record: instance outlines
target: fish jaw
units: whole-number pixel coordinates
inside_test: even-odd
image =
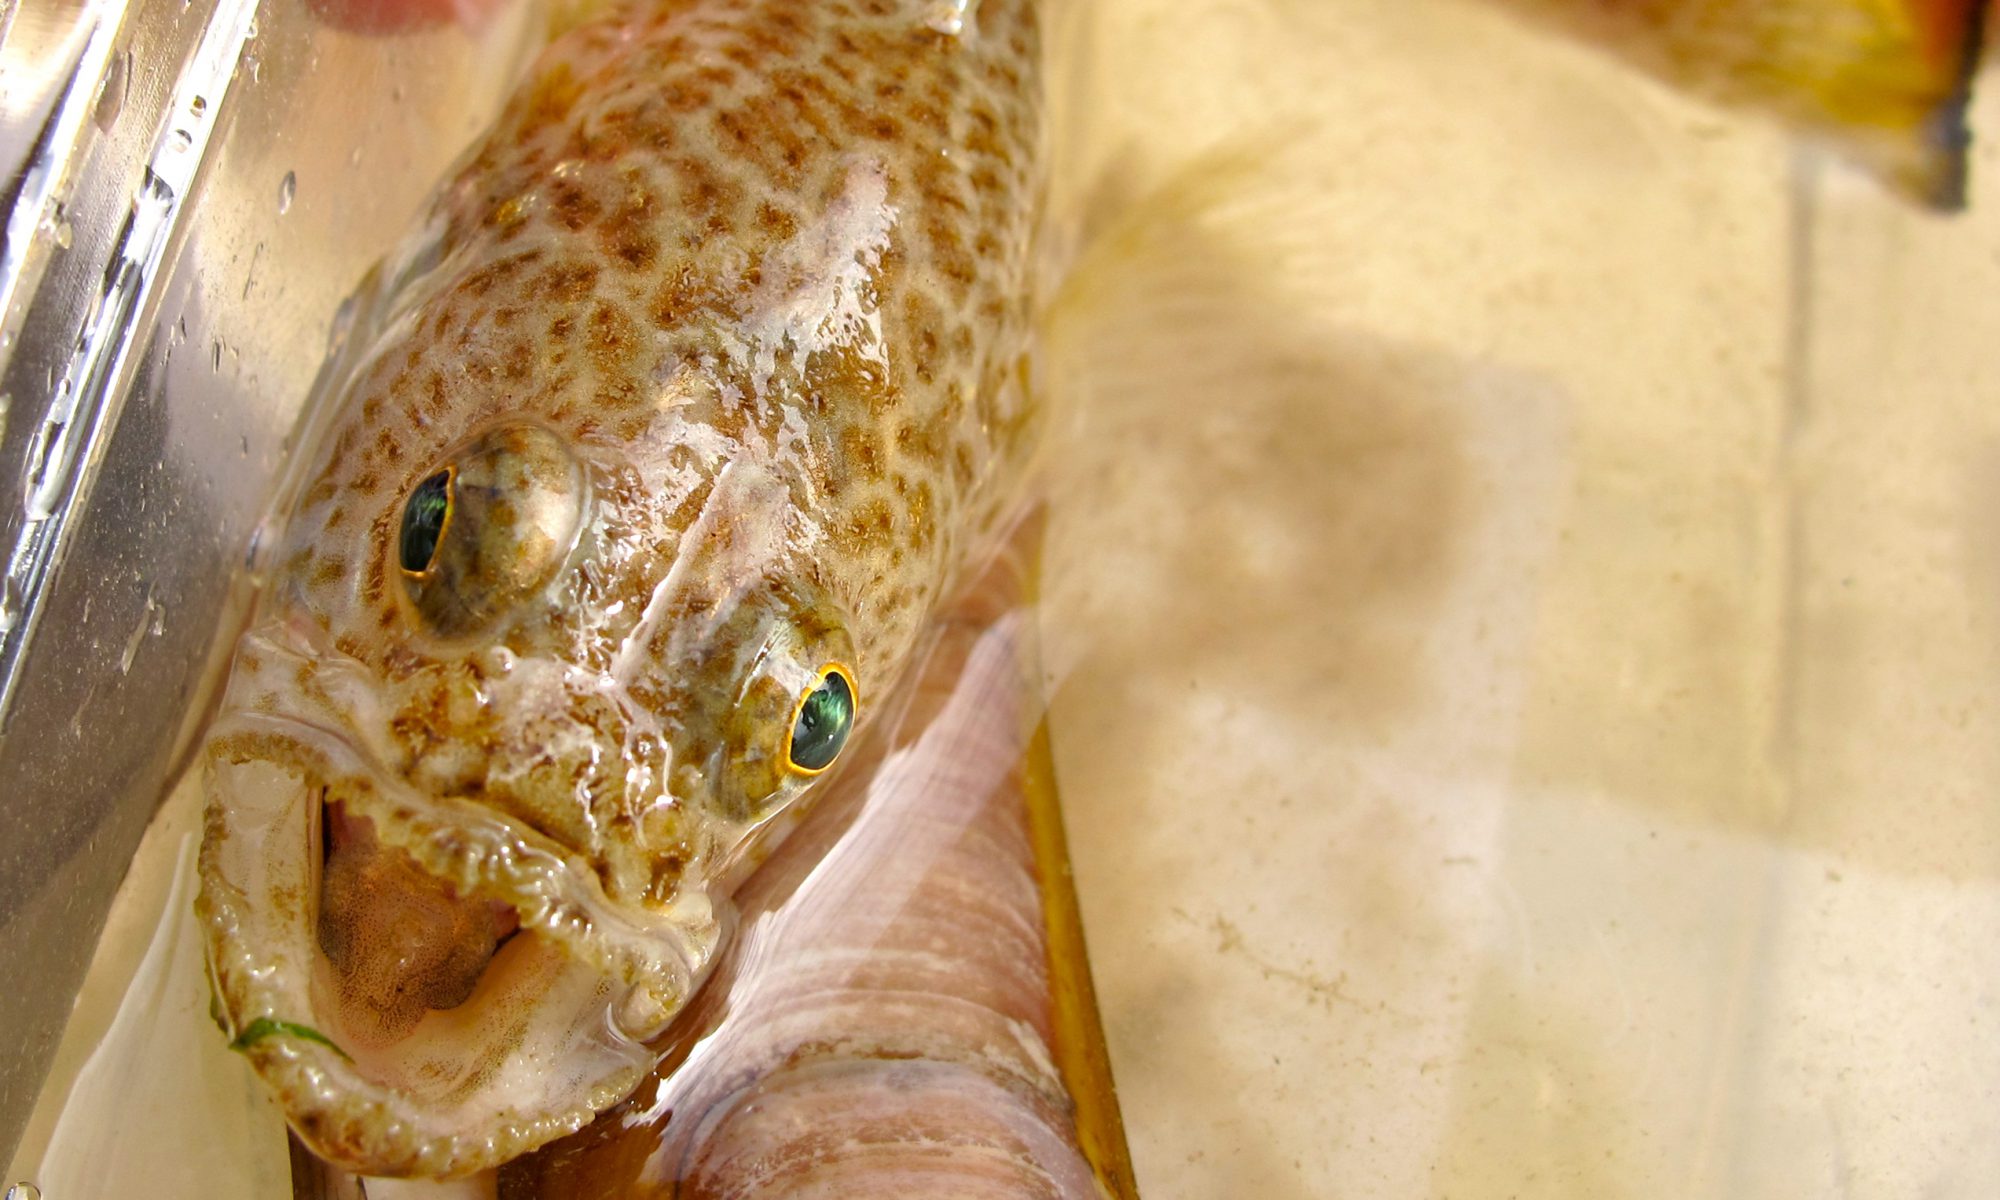
[[[703,890],[691,889],[668,904],[641,908],[611,900],[585,858],[469,797],[425,793],[381,766],[346,706],[317,705],[293,691],[287,705],[233,708],[220,718],[203,753],[208,803],[197,912],[206,932],[218,1022],[268,1085],[304,1141],[327,1160],[369,1175],[452,1177],[490,1167],[581,1126],[635,1087],[655,1058],[645,1042],[682,1006],[719,940],[719,921]],[[457,963],[434,1007],[424,1005],[426,957]],[[264,636],[260,663],[329,673]],[[335,889],[328,878],[358,857],[360,885]],[[364,947],[361,954],[334,955],[342,940]],[[400,1008],[385,1017],[382,997],[401,998]]]

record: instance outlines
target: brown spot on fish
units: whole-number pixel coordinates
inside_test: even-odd
[[[531,286],[529,294],[537,300],[568,304],[579,303],[590,296],[596,288],[600,273],[600,267],[595,262],[570,260],[554,262],[543,271]]]

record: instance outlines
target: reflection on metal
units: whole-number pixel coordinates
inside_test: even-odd
[[[40,596],[65,541],[71,496],[87,492],[101,459],[96,442],[113,428],[130,369],[133,340],[142,330],[141,314],[153,296],[184,216],[256,13],[256,0],[221,0],[168,104],[165,123],[143,169],[143,181],[123,225],[97,295],[90,300],[84,323],[28,447],[24,478],[24,511],[0,586],[12,604],[0,604],[0,735],[16,698],[22,649],[33,635]],[[102,55],[89,93],[66,108],[95,110],[98,91],[107,78]],[[31,197],[25,195],[9,221],[10,248],[18,228],[32,220]],[[46,213],[34,224],[39,228],[64,228],[63,218]],[[46,183],[57,171],[38,154],[36,170]]]
[[[441,173],[500,103],[525,40],[527,4],[515,1],[476,33],[444,28],[365,37],[329,30],[303,0],[17,0],[0,10],[0,377],[0,953],[11,982],[0,994],[0,1166],[10,1161],[125,866],[200,719],[242,591],[240,570],[343,299],[412,219]]]
[[[0,1156],[12,1150],[111,894],[166,771],[186,692],[172,677],[207,653],[190,645],[180,662],[152,658],[146,678],[129,685],[112,722],[88,719],[107,664],[125,648],[104,623],[125,620],[125,604],[105,593],[81,614],[63,592],[109,590],[60,575],[65,553],[83,537],[103,545],[108,513],[88,502],[94,484],[113,455],[121,420],[165,272],[186,226],[195,185],[256,8],[253,0],[225,0],[222,9],[161,13],[109,4],[20,6],[0,48],[0,74],[8,83],[0,109],[0,155],[9,169],[4,247],[0,245],[0,387],[9,411],[0,436],[0,739],[0,961],[21,965],[0,1001],[0,1026],[16,1034],[0,1066]],[[146,66],[132,79],[135,52]],[[71,627],[44,632],[53,619]]]
[[[116,4],[93,0],[87,3],[21,4],[9,13],[0,50],[6,69],[0,88],[0,162],[9,209],[0,250],[0,356],[13,344],[22,311],[15,300],[36,285],[58,245],[69,237],[41,237],[45,224],[51,236],[67,226],[59,196],[64,171],[76,162],[74,152],[87,131],[99,81],[106,75],[119,15]],[[8,624],[7,608],[0,605],[0,629]]]

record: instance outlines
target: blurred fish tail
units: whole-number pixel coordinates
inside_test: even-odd
[[[1958,209],[1965,202],[1968,135],[1966,116],[1972,81],[1983,47],[1987,0],[1504,0],[1508,5],[1596,42],[1680,88],[1725,103],[1772,113],[1805,132],[1819,135],[1906,195],[1939,209]]]

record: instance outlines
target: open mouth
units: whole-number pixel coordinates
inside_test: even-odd
[[[699,900],[676,912],[635,912],[606,900],[594,872],[561,848],[469,799],[422,796],[376,770],[346,740],[301,722],[240,712],[221,721],[207,748],[208,806],[198,910],[206,926],[220,1021],[275,1093],[301,1136],[323,1157],[364,1174],[452,1176],[484,1169],[575,1129],[634,1088],[654,1060],[647,1044],[685,1000],[716,939],[714,917]]]
[[[410,855],[378,838],[372,818],[352,813],[322,788],[317,813],[321,859],[316,934],[318,948],[330,970],[343,1032],[353,1031],[346,1045],[374,1048],[392,1045],[411,1034],[428,1013],[450,1011],[466,1004],[502,948],[521,931],[518,912],[500,901],[461,895],[455,886],[424,870]]]

